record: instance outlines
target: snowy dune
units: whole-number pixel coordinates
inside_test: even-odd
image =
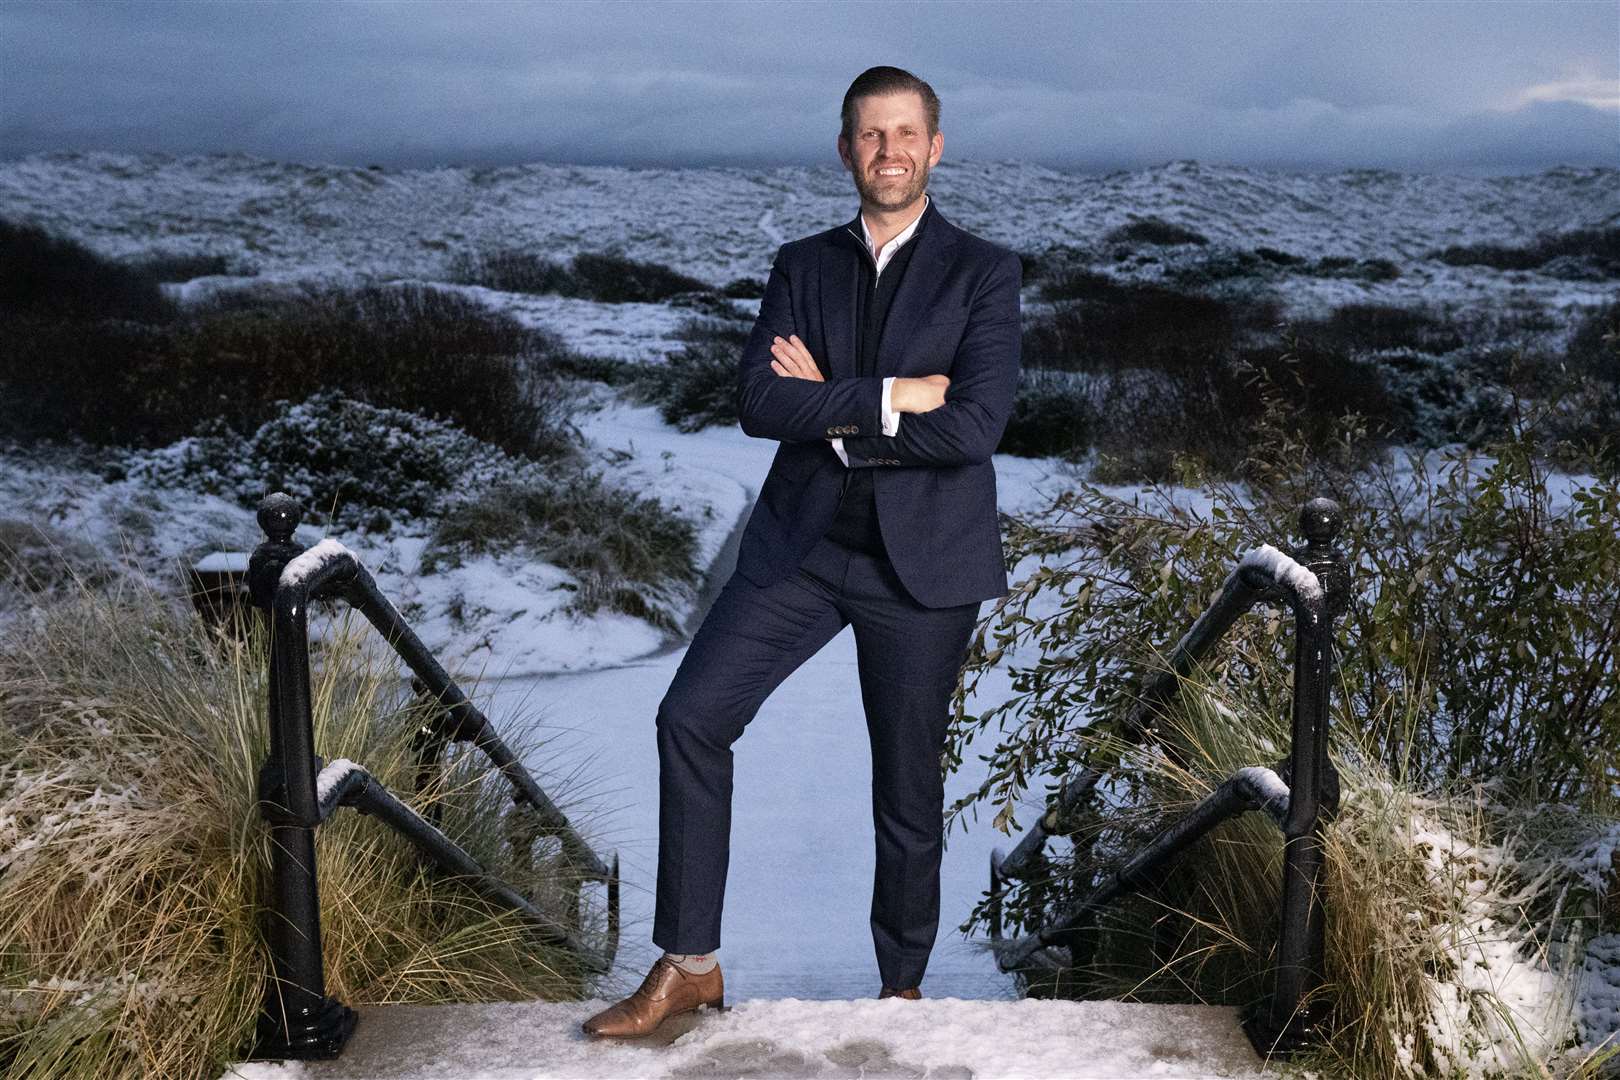
[[[778,244],[851,219],[857,205],[848,176],[836,162],[820,167],[665,169],[546,164],[401,170],[278,162],[242,154],[183,156],[74,151],[0,162],[0,208],[73,236],[110,255],[136,255],[152,249],[227,254],[271,280],[323,275],[440,280],[457,252],[510,246],[561,259],[582,251],[619,250],[628,257],[663,263],[719,285],[741,276],[763,277]],[[948,155],[932,173],[930,190],[947,216],[969,230],[1027,253],[1058,244],[1087,245],[1114,227],[1152,215],[1191,228],[1217,243],[1243,249],[1268,246],[1304,256],[1385,257],[1402,264],[1403,278],[1378,284],[1294,275],[1281,290],[1293,313],[1316,315],[1344,302],[1421,298],[1435,304],[1596,303],[1613,291],[1602,283],[1562,281],[1536,273],[1453,267],[1421,258],[1430,250],[1459,243],[1523,244],[1540,233],[1620,222],[1620,169],[1558,168],[1523,176],[1480,178],[1370,170],[1301,174],[1179,160],[1150,168],[1101,174],[1069,172],[1014,162],[953,161]],[[1202,248],[1186,248],[1165,258],[1194,257]]]

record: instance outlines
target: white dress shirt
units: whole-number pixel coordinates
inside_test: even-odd
[[[875,260],[874,282],[898,248],[912,237],[929,202],[929,197],[925,192],[923,208],[908,225],[878,251],[874,251],[872,237],[865,220],[864,214],[860,215],[863,241]],[[895,436],[899,430],[900,414],[892,410],[891,403],[892,385],[896,376],[884,377],[882,385],[881,410],[882,435]],[[831,445],[845,466],[849,468],[849,460],[844,448],[842,438],[832,438]]]

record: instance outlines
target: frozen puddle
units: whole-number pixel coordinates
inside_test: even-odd
[[[1039,1000],[987,1001],[957,999],[811,1001],[790,998],[741,1002],[724,1013],[703,1012],[696,1026],[663,1045],[591,1039],[578,1029],[583,1020],[606,1005],[604,1000],[564,1003],[380,1007],[363,1009],[355,1036],[340,1061],[318,1063],[238,1065],[224,1076],[271,1080],[302,1078],[499,1078],[509,1080],[612,1078],[874,1078],[878,1077],[975,1078],[1161,1078],[1258,1077],[1266,1074],[1239,1027],[1235,1010],[1217,1007]]]

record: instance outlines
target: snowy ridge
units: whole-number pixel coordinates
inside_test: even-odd
[[[857,204],[847,176],[836,162],[814,167],[668,169],[546,164],[401,170],[283,162],[238,153],[187,157],[95,151],[37,154],[0,164],[0,214],[37,221],[115,257],[162,250],[225,254],[265,278],[334,276],[443,280],[449,260],[460,251],[512,246],[562,260],[581,250],[619,250],[629,257],[665,263],[719,285],[743,275],[763,277],[778,244],[850,220]],[[1112,228],[1151,216],[1191,227],[1215,243],[1241,248],[1271,246],[1297,254],[1418,260],[1434,248],[1471,243],[1522,244],[1543,232],[1620,223],[1620,169],[1560,167],[1529,175],[1482,178],[1363,169],[1302,174],[1177,159],[1154,167],[1101,174],[1063,171],[1021,162],[957,161],[948,157],[932,172],[930,189],[949,218],[970,231],[1020,251],[1093,243]],[[1395,285],[1401,293],[1450,293],[1474,300],[1538,278],[1427,263]],[[1347,289],[1346,283],[1298,278],[1298,290]]]

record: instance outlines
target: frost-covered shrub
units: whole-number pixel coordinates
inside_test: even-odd
[[[477,253],[464,252],[453,258],[446,279],[457,284],[470,284],[505,292],[571,295],[575,285],[566,265],[533,252],[516,249],[504,249]]]
[[[240,304],[229,293],[217,294],[196,312],[176,341],[177,392],[219,402],[212,412],[197,410],[192,415],[218,415],[244,432],[270,418],[279,400],[299,400],[320,389],[336,389],[357,400],[437,417],[510,452],[543,458],[566,454],[574,442],[567,428],[571,397],[550,370],[553,359],[566,351],[558,338],[453,290],[405,282],[397,285],[349,287],[300,284],[295,296],[265,298],[248,289]]]
[[[1114,243],[1160,245],[1178,245],[1182,244],[1205,245],[1209,239],[1196,231],[1179,224],[1165,221],[1151,216],[1116,227],[1105,234],[1104,240]]]
[[[709,284],[660,264],[636,260],[610,253],[579,252],[565,264],[539,254],[519,249],[500,249],[484,252],[464,252],[451,261],[449,280],[462,284],[473,284],[502,291],[557,295],[608,303],[642,302],[657,303],[683,292],[713,291]]]
[[[1387,258],[1375,257],[1358,259],[1346,256],[1322,256],[1313,263],[1301,264],[1300,271],[1317,277],[1342,278],[1371,282],[1395,280],[1401,276],[1399,265]]]
[[[1570,368],[1576,372],[1589,375],[1597,381],[1612,386],[1620,387],[1620,297],[1612,302],[1591,310],[1581,320],[1567,345],[1566,360]]]
[[[1352,303],[1338,306],[1324,319],[1294,321],[1293,328],[1301,336],[1348,350],[1377,350],[1403,348],[1431,354],[1443,354],[1459,348],[1465,343],[1463,335],[1457,326],[1424,305],[1402,305],[1371,303]]]
[[[409,284],[359,287],[300,284],[273,292],[252,288],[219,292],[164,326],[73,315],[27,322],[0,319],[0,423],[12,437],[48,441],[78,437],[103,446],[161,446],[192,433],[200,422],[219,418],[244,433],[267,421],[281,400],[300,400],[321,388],[337,388],[352,398],[440,417],[513,452],[545,457],[567,454],[575,439],[567,424],[572,400],[549,366],[564,350],[559,340],[451,290]]]
[[[696,317],[730,321],[751,320],[746,311],[722,294],[712,291],[680,292],[668,298],[667,305],[673,310],[689,312]]]
[[[639,399],[657,404],[664,421],[686,432],[695,432],[712,425],[730,426],[737,424],[736,386],[739,361],[749,333],[748,323],[713,319],[688,319],[676,332],[685,344],[667,354],[664,364],[645,366],[637,391]]]
[[[1461,442],[1476,446],[1506,430],[1511,412],[1510,391],[1481,377],[1477,368],[1463,355],[1439,356],[1398,346],[1362,354],[1362,360],[1379,371],[1389,394],[1403,414],[1394,433],[1398,439],[1421,446],[1432,447]]]
[[[1269,262],[1245,250],[1220,245],[1191,259],[1175,262],[1166,269],[1165,279],[1181,287],[1196,287],[1235,279],[1272,276],[1275,272]]]
[[[162,282],[184,282],[204,276],[225,275],[251,276],[256,271],[250,266],[239,266],[233,257],[220,253],[209,253],[163,250],[154,250],[130,261],[130,265]]]
[[[1253,249],[1255,255],[1275,265],[1284,266],[1293,266],[1305,261],[1302,257],[1268,246],[1259,246]]]
[[[514,457],[444,422],[405,411],[375,407],[328,389],[287,407],[247,437],[219,425],[159,451],[131,453],[125,465],[130,476],[221,495],[252,508],[269,492],[284,491],[298,499],[315,520],[342,529],[387,528],[395,522],[435,517],[450,501],[497,485],[542,475],[539,464]]]
[[[1009,420],[996,452],[1033,457],[1055,456],[1076,459],[1089,449],[1097,420],[1095,408],[1089,399],[1088,387],[1091,380],[1080,374],[1035,368],[1022,371]]]
[[[1583,264],[1584,272],[1597,276],[1620,277],[1620,226],[1602,228],[1587,228],[1543,234],[1530,244],[1515,246],[1485,243],[1449,247],[1429,255],[1453,266],[1486,266],[1500,270],[1548,269],[1548,264],[1556,260]]]
[[[1207,366],[1213,357],[1224,355],[1245,333],[1273,327],[1281,310],[1274,297],[1262,293],[1219,297],[1195,290],[1183,290],[1149,282],[1124,281],[1086,269],[1068,269],[1048,278],[1040,285],[1043,298],[1054,303],[1052,314],[1031,320],[1025,329],[1024,365],[1092,371],[1125,368],[1189,369]]]
[[[677,616],[702,576],[697,561],[697,534],[694,522],[655,497],[644,496],[607,484],[599,473],[584,471],[500,484],[448,506],[431,534],[420,560],[424,574],[460,565],[466,557],[517,550],[530,553],[573,573],[579,585],[568,609],[584,616],[605,608],[643,619],[672,632],[680,630]]]
[[[732,299],[757,300],[762,298],[764,294],[765,282],[761,279],[753,277],[739,277],[726,284],[721,290],[722,295]]]

